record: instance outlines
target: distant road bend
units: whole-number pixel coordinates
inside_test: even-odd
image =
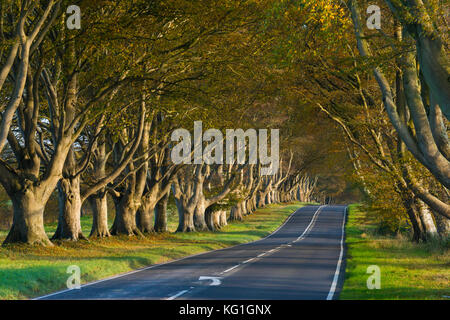
[[[293,213],[280,228],[268,237],[254,242],[192,256],[168,263],[153,266],[103,280],[86,284],[79,289],[65,290],[38,298],[63,300],[70,299],[210,299],[216,300],[227,299],[243,299],[286,300],[309,299],[329,300],[337,298],[342,286],[345,260],[344,245],[344,227],[347,208],[343,206],[328,206],[306,206]]]

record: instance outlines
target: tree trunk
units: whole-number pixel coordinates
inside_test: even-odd
[[[137,209],[134,203],[133,197],[130,193],[126,192],[125,195],[118,197],[114,197],[115,208],[116,210],[116,214],[114,222],[110,232],[113,235],[120,235],[122,234],[130,236],[136,235],[143,236],[143,235],[137,227],[136,222],[136,215]]]
[[[182,205],[181,201],[176,200],[176,204],[178,209],[179,219],[179,223],[178,227],[176,231],[179,232],[193,232],[197,230],[195,230],[194,221],[194,217],[193,219],[194,214],[193,210],[188,210]]]
[[[248,209],[249,204],[248,200],[244,200],[241,204],[241,208],[242,216],[246,216],[248,214],[249,210],[249,207]]]
[[[161,233],[166,232],[168,231],[167,226],[167,206],[169,198],[169,192],[156,204],[154,213],[155,215],[155,224],[154,228],[156,232],[160,232]]]
[[[223,210],[220,213],[219,220],[220,226],[221,228],[227,225],[227,211]]]
[[[80,239],[86,239],[82,232],[80,219],[81,215],[80,177],[77,177],[73,179],[62,178],[58,183],[59,205],[59,213],[57,229],[51,240],[59,239],[76,241]]]
[[[220,223],[220,219],[221,211],[214,211],[212,215],[212,221],[214,230],[220,230],[221,226]]]
[[[439,214],[434,213],[433,212],[436,223],[437,230],[439,235],[442,239],[445,239],[449,237],[450,235],[450,219],[448,219],[445,217]]]
[[[209,230],[212,231],[216,231],[220,229],[220,211],[212,211],[212,210],[208,208],[205,213],[206,222]]]
[[[268,205],[272,203],[272,196],[271,198],[272,194],[270,190],[267,194],[266,192],[264,203],[266,204],[264,205]]]
[[[204,198],[205,197],[200,196],[195,209],[194,212],[194,225],[196,230],[199,231],[203,231],[208,229],[205,219],[206,202]]]
[[[156,184],[148,188],[150,189],[142,196],[141,201],[141,205],[137,213],[136,220],[138,228],[144,233],[154,232],[155,217],[154,214],[155,208],[158,202],[160,194],[160,186]]]
[[[3,244],[13,243],[18,242],[30,244],[36,244],[53,246],[45,232],[43,218],[44,210],[46,201],[40,197],[36,195],[36,193],[29,189],[24,192],[20,192],[10,195],[13,206],[13,224]]]
[[[432,237],[430,238],[436,237],[439,235],[438,234],[436,226],[434,222],[432,213],[429,209],[422,201],[418,200],[417,206],[419,210],[419,215],[426,234],[427,238]]]
[[[426,241],[426,234],[424,228],[420,219],[418,210],[414,201],[414,198],[411,196],[402,195],[402,198],[403,204],[407,212],[413,231],[413,241],[416,242],[422,241]]]
[[[149,233],[154,232],[154,211],[156,204],[154,201],[145,201],[144,198],[141,204],[141,205],[136,214],[136,220],[137,226],[142,233]]]
[[[261,191],[259,193],[258,191],[257,200],[257,207],[259,208],[263,208],[265,206],[266,202],[265,203],[266,197],[266,193],[265,193]]]
[[[240,202],[231,208],[229,220],[232,221],[243,221],[243,213],[242,208],[243,202]]]
[[[247,214],[252,214],[257,208],[256,196],[252,196],[247,202]]]
[[[274,190],[272,194],[272,203],[279,203],[280,201],[280,195],[278,191]]]
[[[107,197],[106,193],[102,192],[89,197],[89,201],[91,205],[93,212],[93,223],[90,235],[90,237],[95,237],[102,238],[111,236],[108,225]]]

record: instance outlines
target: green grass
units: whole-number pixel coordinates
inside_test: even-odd
[[[356,204],[349,207],[349,218],[346,228],[347,257],[346,276],[343,289],[339,299],[448,299],[443,296],[450,296],[450,257],[448,244],[434,242],[427,244],[416,244],[405,238],[380,236],[375,233],[375,226],[368,221],[364,212],[360,211]],[[369,265],[376,265],[380,267],[381,273],[381,289],[368,290],[366,282],[370,274],[366,274]]]
[[[235,222],[225,227],[219,232],[174,233],[154,234],[144,238],[132,237],[113,237],[106,239],[74,242],[60,241],[53,247],[44,247],[20,245],[16,245],[0,248],[0,299],[27,299],[66,288],[66,281],[69,276],[66,272],[68,265],[78,265],[81,270],[81,283],[89,282],[154,264],[160,263],[211,250],[223,248],[257,240],[271,233],[280,226],[290,214],[303,205],[299,202],[282,205],[274,205],[260,210],[249,216],[242,222]],[[91,217],[82,217],[82,223],[83,233],[89,234],[91,223]],[[169,217],[169,228],[172,232],[176,226],[176,214],[172,213]],[[56,224],[46,225],[46,230],[50,237],[56,228]],[[7,232],[0,232],[0,241],[4,240]]]

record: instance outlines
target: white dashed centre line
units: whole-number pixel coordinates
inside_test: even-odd
[[[235,265],[237,266],[234,266],[226,270],[221,273],[222,274],[226,273],[238,267],[239,267],[239,265]]]
[[[320,206],[316,211],[313,216],[309,224],[302,234],[295,240],[290,243],[294,243],[296,242],[304,239],[307,234],[311,230],[315,223],[318,215],[324,206]],[[283,245],[260,254],[256,257],[249,259],[241,263],[244,264],[248,263],[258,258],[262,257],[269,253],[271,253],[280,249],[286,246],[290,247],[293,245],[289,244],[283,244]],[[236,268],[237,268],[242,264],[238,264],[220,273],[220,274],[224,274],[235,269]],[[185,293],[180,293],[183,294]]]
[[[254,258],[250,258],[252,259],[249,259],[243,262],[243,264],[245,264],[254,260],[256,259]]]
[[[173,300],[188,292],[190,290],[185,290],[181,291],[174,295],[166,299],[167,300]]]

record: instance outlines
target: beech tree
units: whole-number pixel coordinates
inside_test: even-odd
[[[414,134],[410,130],[406,118],[401,115],[401,108],[395,104],[395,92],[392,88],[386,75],[380,67],[373,68],[373,72],[382,93],[384,106],[391,122],[410,152],[446,187],[450,188],[450,173],[449,142],[443,119],[443,114],[449,117],[449,62],[443,39],[437,29],[438,22],[421,1],[409,1],[401,6],[393,1],[387,1],[396,18],[404,25],[404,37],[401,29],[397,31],[397,40],[404,42],[416,52],[406,51],[401,53],[400,69],[406,103],[414,129]],[[364,57],[369,58],[374,57],[362,26],[358,1],[348,1],[348,6],[351,12],[359,53]],[[429,109],[430,116],[426,115]]]
[[[77,137],[77,133],[69,132],[59,138],[58,144],[54,146],[54,152],[46,167],[41,172],[41,162],[45,157],[39,143],[36,139],[38,128],[39,115],[42,111],[39,92],[40,76],[43,67],[42,53],[37,50],[40,44],[56,19],[59,9],[59,2],[49,1],[47,5],[43,7],[43,13],[35,7],[32,1],[25,1],[17,8],[18,14],[12,10],[6,19],[16,25],[9,37],[15,41],[7,58],[6,64],[2,66],[2,85],[8,76],[13,82],[13,94],[9,97],[7,106],[2,111],[2,121],[0,131],[0,152],[4,149],[7,141],[14,154],[15,163],[9,163],[1,159],[0,164],[0,181],[11,199],[13,203],[14,212],[13,225],[4,243],[23,242],[32,244],[37,243],[47,245],[51,243],[44,230],[43,217],[44,208],[62,173],[64,162],[72,142]],[[37,62],[33,68],[30,61],[31,54],[35,54],[32,59]],[[18,109],[18,116],[13,118]],[[18,130],[13,130],[16,123]],[[30,15],[34,17],[29,20]],[[20,56],[17,55],[20,50]]]

